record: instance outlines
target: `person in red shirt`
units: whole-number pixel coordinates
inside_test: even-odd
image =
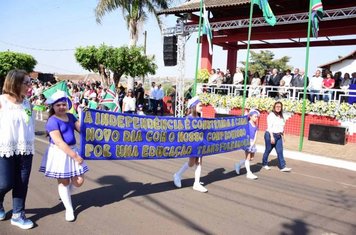
[[[335,81],[332,77],[331,73],[327,73],[326,77],[323,81],[322,86],[324,90],[323,99],[326,103],[327,102],[330,100],[331,100],[333,93],[334,92],[329,89],[333,89],[335,85]]]

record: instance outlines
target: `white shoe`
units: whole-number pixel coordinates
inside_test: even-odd
[[[71,211],[66,210],[65,216],[65,220],[69,222],[71,222],[75,220],[74,213],[75,212]]]
[[[199,183],[194,183],[193,186],[193,190],[194,190],[205,193],[206,192],[208,192],[208,190],[203,186]]]
[[[236,175],[237,173],[239,176],[240,172],[240,166],[241,168],[240,163],[236,163],[235,166]]]
[[[279,170],[282,172],[289,172],[293,169],[291,168],[285,167],[282,169]]]
[[[254,180],[258,179],[258,177],[252,173],[247,173],[246,178]]]
[[[181,179],[179,175],[178,174],[174,174],[173,178],[174,184],[177,188],[181,188]]]
[[[266,170],[271,170],[271,168],[267,165],[266,165],[262,167]]]

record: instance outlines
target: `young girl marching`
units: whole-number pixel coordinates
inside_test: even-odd
[[[43,157],[40,169],[47,177],[56,178],[58,182],[58,192],[66,210],[65,217],[66,221],[74,221],[75,219],[71,198],[72,187],[80,187],[84,182],[83,174],[88,171],[87,165],[83,162],[83,158],[78,153],[74,131],[80,131],[80,124],[73,114],[66,112],[71,108],[72,104],[64,91],[57,91],[45,102],[50,105],[49,117],[46,126],[46,130],[49,135],[50,144],[47,151]]]
[[[43,112],[46,111],[45,100],[45,98],[43,94],[40,94],[38,98],[35,102],[35,105],[33,109],[34,110],[36,111],[36,120],[40,120],[43,121]]]
[[[241,167],[245,166],[247,172],[246,177],[246,178],[251,179],[258,179],[258,177],[252,173],[250,167],[250,163],[253,159],[256,152],[256,148],[257,130],[258,130],[257,126],[257,122],[260,115],[260,114],[257,110],[251,109],[249,113],[249,127],[250,143],[250,147],[246,148],[245,151],[245,159],[240,161],[240,162],[235,164],[235,170],[237,174],[240,174],[240,171]]]
[[[193,189],[200,192],[206,192],[208,191],[205,187],[201,185],[200,181],[200,177],[202,168],[202,157],[190,157],[188,162],[184,163],[184,164],[179,171],[174,174],[173,178],[174,184],[177,188],[181,188],[181,180],[182,174],[190,167],[194,167],[192,166],[196,165],[195,174],[195,180],[193,185]],[[187,117],[194,118],[198,118],[201,113],[202,109],[202,104],[198,97],[192,97],[194,98],[190,99],[187,105],[189,116]]]

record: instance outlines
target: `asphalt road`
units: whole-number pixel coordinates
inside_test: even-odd
[[[307,234],[356,234],[356,176],[355,172],[327,166],[323,166],[287,159],[288,166],[293,168],[292,173],[283,173],[278,170],[276,161],[272,159],[272,171],[266,171],[257,163],[261,161],[261,154],[257,155],[252,169],[260,178],[254,181],[246,179],[244,168],[238,177],[233,168],[235,162],[243,158],[243,152],[239,151],[206,157],[203,162],[202,180],[210,192],[204,194],[192,190],[194,172],[191,168],[185,174],[182,182],[183,188],[177,189],[173,186],[172,175],[185,161],[185,159],[149,161],[86,161],[91,170],[86,174],[86,181],[83,187],[75,191],[72,198],[77,218],[75,222],[66,222],[64,218],[64,208],[58,196],[56,181],[45,177],[38,171],[42,155],[47,147],[45,136],[38,132],[36,144],[36,155],[34,159],[27,201],[27,216],[35,222],[36,227],[26,232],[10,224],[11,212],[8,211],[6,221],[0,221],[0,234],[148,234]],[[11,194],[7,193],[4,204],[6,210],[11,210]],[[43,130],[43,123],[39,123],[36,128],[38,131]]]

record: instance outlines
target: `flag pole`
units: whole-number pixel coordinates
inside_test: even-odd
[[[246,89],[248,74],[249,61],[250,47],[251,30],[252,26],[252,19],[254,3],[251,0],[250,7],[250,16],[249,20],[248,37],[247,53],[246,58],[245,72],[244,83],[243,96],[242,109],[242,114],[246,113],[245,112],[246,93]]]
[[[309,9],[308,28],[307,33],[307,37],[306,56],[305,64],[304,83],[303,97],[302,114],[302,120],[300,130],[300,136],[299,147],[299,151],[302,151],[304,138],[304,134],[305,126],[304,128],[305,123],[306,101],[307,81],[308,75],[309,55],[310,41],[311,21],[311,14],[312,4],[312,0],[310,0]]]
[[[197,83],[198,70],[200,50],[200,44],[201,30],[202,16],[203,0],[200,0],[200,5],[199,22],[198,31],[197,46],[196,59],[196,63],[195,74],[193,87],[192,92],[192,96],[194,97],[196,95]]]

